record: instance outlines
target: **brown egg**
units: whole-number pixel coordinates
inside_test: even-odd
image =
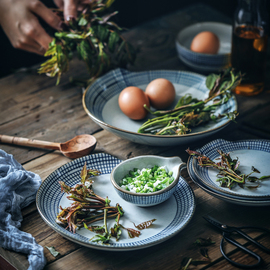
[[[220,46],[219,38],[214,33],[207,31],[203,31],[195,36],[192,41],[190,48],[192,51],[200,53],[211,54],[217,54],[218,51]]]
[[[146,89],[145,92],[146,94],[149,98],[151,106],[157,109],[164,109],[171,105],[175,98],[175,89],[173,85],[169,80],[163,78],[159,78],[152,81],[148,84]]]
[[[121,110],[125,115],[134,120],[139,120],[145,118],[148,112],[147,111],[144,107],[144,103],[145,104],[149,107],[150,107],[150,103],[148,98],[144,91],[143,90],[139,88],[134,86],[130,86],[122,90],[119,96],[118,100],[119,106]]]

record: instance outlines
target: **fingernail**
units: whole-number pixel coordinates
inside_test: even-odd
[[[76,20],[74,16],[68,16],[67,15],[66,20],[69,24],[75,24]]]

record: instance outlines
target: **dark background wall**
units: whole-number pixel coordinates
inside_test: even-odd
[[[131,28],[159,16],[165,15],[174,11],[195,3],[204,3],[209,5],[220,11],[226,15],[232,18],[234,10],[238,0],[116,0],[113,5],[113,9],[119,12],[115,20],[121,27]],[[24,67],[28,67],[34,64],[43,62],[44,58],[37,55],[14,49],[2,30],[0,28],[0,52],[1,56],[0,69],[0,77],[7,75],[19,68]],[[44,0],[48,6],[52,6],[51,0]]]

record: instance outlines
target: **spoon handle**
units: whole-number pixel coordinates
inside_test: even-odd
[[[0,133],[0,144],[1,142],[3,143],[19,145],[24,146],[42,148],[54,150],[59,150],[60,148],[60,143],[56,143],[43,141],[30,139],[19,137],[5,135],[1,135]]]

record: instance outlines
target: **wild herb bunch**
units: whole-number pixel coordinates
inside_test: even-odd
[[[57,83],[58,85],[62,74],[69,70],[69,64],[76,52],[78,58],[84,61],[86,65],[89,74],[89,78],[84,83],[89,84],[95,79],[110,70],[117,67],[124,67],[129,63],[133,63],[135,59],[135,49],[119,34],[122,30],[117,24],[111,21],[111,17],[117,14],[118,12],[106,13],[111,6],[114,0],[92,0],[78,16],[77,20],[68,24],[64,31],[55,32],[54,39],[50,44],[45,56],[51,58],[41,64],[38,72],[46,74],[51,77],[57,76]],[[56,10],[58,15],[63,19],[63,11]]]
[[[110,243],[111,238],[115,238],[117,242],[122,234],[122,229],[126,229],[130,238],[139,237],[141,233],[140,231],[150,227],[156,219],[149,220],[136,225],[133,223],[136,229],[131,228],[127,228],[120,224],[120,219],[124,214],[123,208],[117,203],[116,206],[111,206],[108,197],[104,198],[95,193],[93,189],[93,183],[92,176],[98,176],[101,172],[95,169],[87,169],[85,162],[80,174],[81,181],[73,187],[69,186],[62,181],[59,181],[61,192],[68,194],[67,198],[72,202],[70,206],[63,208],[60,205],[60,211],[57,215],[56,219],[56,223],[64,227],[74,233],[76,233],[77,229],[84,228],[96,234],[90,241],[106,244]],[[108,219],[114,219],[115,221],[114,226],[108,229]],[[103,221],[103,225],[92,225],[94,222]]]
[[[180,98],[174,109],[161,111],[151,111],[145,104],[144,106],[151,114],[155,116],[155,117],[148,120],[139,128],[138,133],[142,133],[158,135],[181,135],[189,133],[192,128],[206,123],[212,121],[216,121],[217,119],[225,117],[234,121],[238,113],[235,111],[218,115],[214,114],[218,108],[229,101],[232,97],[232,91],[241,81],[242,77],[241,73],[237,73],[229,67],[220,74],[210,74],[206,79],[206,86],[209,90],[208,97],[203,100],[199,100],[188,94]]]
[[[251,172],[247,174],[244,174],[239,170],[240,162],[238,158],[233,159],[230,155],[230,153],[226,153],[221,150],[217,150],[220,156],[219,159],[220,161],[216,163],[208,157],[196,151],[188,149],[185,151],[190,155],[195,157],[198,161],[199,166],[213,168],[219,170],[217,177],[218,177],[216,181],[219,182],[221,187],[225,187],[231,189],[237,185],[242,188],[246,187],[250,189],[255,189],[260,186],[260,182],[266,179],[270,179],[270,175],[262,176],[261,177],[251,176],[254,173],[260,173],[260,171],[253,166],[251,168]]]
[[[118,204],[115,206],[110,206],[110,201],[108,197],[104,198],[95,193],[92,186],[93,184],[91,177],[99,175],[101,172],[94,169],[86,169],[86,162],[80,174],[81,178],[81,182],[73,187],[67,185],[62,181],[58,181],[61,187],[61,191],[70,194],[66,197],[73,202],[71,205],[65,208],[60,207],[60,211],[57,216],[56,219],[57,224],[63,226],[75,234],[78,228],[85,228],[93,232],[97,233],[95,241],[100,241],[104,243],[109,241],[111,237],[116,237],[117,241],[120,237],[121,233],[119,222],[120,218],[124,213],[122,207]],[[116,223],[111,233],[109,231],[107,225],[107,220],[111,218],[116,219]],[[103,226],[95,226],[89,225],[97,221],[103,221]]]

